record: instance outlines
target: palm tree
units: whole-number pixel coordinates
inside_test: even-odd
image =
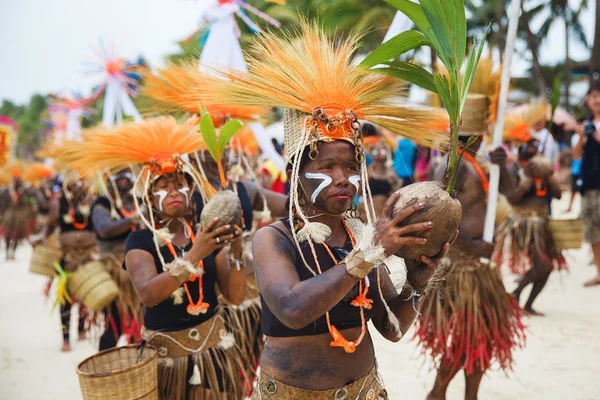
[[[506,13],[505,11],[507,0],[489,0],[485,1],[479,0],[465,0],[465,8],[469,16],[467,22],[467,30],[469,36],[474,36],[481,35],[488,27],[491,22],[491,28],[487,37],[487,41],[490,51],[494,48],[498,49],[501,62],[503,57],[503,53],[505,49],[505,41],[504,32],[506,28]]]
[[[520,35],[526,42],[532,57],[532,70],[537,83],[538,91],[540,97],[545,97],[547,93],[547,85],[542,72],[542,67],[539,58],[539,52],[540,40],[533,32],[530,26],[530,21],[534,19],[539,13],[543,11],[546,6],[545,3],[540,4],[528,10],[525,9],[525,4],[521,3],[521,15],[519,21],[521,30]]]
[[[590,68],[589,75],[590,83],[600,78],[600,0],[596,0],[596,10],[595,27],[594,42],[592,51],[592,55],[590,61]]]
[[[538,36],[543,42],[548,36],[548,32],[556,20],[562,19],[565,29],[565,74],[564,78],[565,90],[565,108],[569,111],[570,105],[571,61],[569,57],[569,42],[571,37],[575,38],[582,45],[588,47],[588,42],[582,25],[579,18],[582,12],[587,9],[587,0],[581,0],[578,9],[572,9],[569,5],[568,0],[550,0],[546,5],[549,15],[540,28],[538,32]]]

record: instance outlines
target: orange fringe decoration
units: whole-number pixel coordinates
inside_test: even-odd
[[[205,101],[200,92],[194,90],[195,84],[204,86],[202,82],[208,78],[207,72],[199,71],[197,61],[189,61],[179,65],[171,64],[166,68],[158,70],[157,76],[148,72],[144,76],[144,86],[141,93],[153,101],[149,111],[153,113],[166,113],[176,111],[184,111],[193,114],[198,114],[201,109],[206,109],[212,117],[217,128],[230,119],[237,119],[243,121],[256,121],[260,116],[269,110],[264,107],[237,107],[220,105]]]
[[[133,164],[149,164],[153,172],[159,174],[173,172],[176,167],[176,157],[207,148],[198,130],[199,119],[195,117],[188,119],[183,125],[178,125],[173,117],[165,116],[146,120],[142,122],[126,124],[110,130],[101,127],[89,130],[85,133],[83,142],[74,142],[64,145],[57,155],[69,167],[79,171],[89,171],[91,165],[97,171],[111,170],[115,171],[128,167]]]
[[[41,163],[35,163],[28,165],[22,174],[22,180],[29,183],[34,184],[38,183],[43,180],[49,179],[53,174],[52,170]]]
[[[440,147],[448,138],[444,132],[434,130],[429,124],[438,119],[447,119],[445,113],[399,104],[398,100],[403,90],[403,80],[355,67],[355,53],[359,46],[360,35],[353,34],[346,38],[330,38],[317,25],[302,21],[298,38],[289,33],[279,36],[272,33],[263,33],[254,41],[251,52],[247,55],[248,72],[231,69],[220,71],[203,79],[193,78],[195,82],[191,88],[210,103],[216,102],[230,106],[244,107],[267,106],[299,110],[309,114],[321,107],[330,119],[341,118],[353,111],[361,119],[367,120],[422,145]],[[328,130],[321,126],[321,131],[330,138],[351,138],[353,130],[342,124],[338,129]]]

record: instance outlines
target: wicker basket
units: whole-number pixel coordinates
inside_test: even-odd
[[[487,96],[479,94],[469,94],[466,99],[462,115],[462,118],[460,126],[460,134],[465,136],[474,135],[480,135],[485,134],[488,130],[488,100]]]
[[[36,274],[52,277],[58,274],[54,267],[53,263],[60,263],[62,256],[62,252],[60,249],[41,244],[39,244],[34,248],[30,263],[29,272]]]
[[[157,366],[158,354],[155,348],[147,345],[142,349],[141,354],[136,345],[130,345],[125,347],[115,348],[100,352],[86,359],[79,364],[76,369],[79,379],[80,387],[84,400],[131,400],[135,399],[158,400],[158,377]]]
[[[584,228],[582,219],[569,219],[567,220],[550,220],[550,227],[558,246],[563,249],[580,249],[584,240]]]
[[[68,286],[69,291],[76,298],[82,302],[86,307],[92,311],[99,311],[107,306],[118,297],[119,293],[118,287],[111,276],[107,271],[103,263],[99,261],[91,261],[75,271],[69,279]]]

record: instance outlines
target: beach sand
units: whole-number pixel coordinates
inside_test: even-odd
[[[568,252],[570,272],[562,275],[552,274],[546,288],[534,304],[539,311],[546,313],[546,317],[525,318],[528,338],[526,347],[515,354],[515,370],[507,375],[494,368],[484,377],[480,390],[480,399],[558,399],[579,400],[600,399],[600,286],[584,289],[582,283],[594,276],[594,268],[588,264],[592,256],[588,245],[582,249]],[[0,362],[0,400],[70,400],[81,399],[75,367],[78,363],[95,352],[91,342],[76,342],[77,334],[72,332],[72,353],[59,352],[62,339],[58,311],[50,312],[51,302],[45,302],[42,294],[45,278],[28,273],[28,268],[31,249],[24,245],[18,250],[17,261],[4,262],[4,252],[0,253]],[[397,344],[388,342],[372,329],[380,372],[392,399],[424,399],[433,382],[435,374],[427,360],[419,352],[411,338],[412,330]],[[464,379],[460,374],[449,387],[448,399],[463,399]],[[516,286],[514,277],[506,276],[505,283],[509,291]],[[557,212],[565,209],[565,202],[561,201],[554,208]],[[524,302],[528,294],[527,290],[521,298]]]

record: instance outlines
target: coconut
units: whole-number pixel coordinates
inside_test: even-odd
[[[526,170],[529,176],[536,178],[545,178],[553,174],[553,168],[551,160],[541,154],[537,154],[528,161],[526,166]]]
[[[227,190],[217,192],[204,206],[200,218],[200,224],[203,230],[213,220],[218,217],[219,220],[213,229],[216,229],[225,225],[232,225],[232,229],[228,232],[232,234],[234,225],[240,226],[241,220],[241,203],[237,195],[233,191]]]
[[[410,246],[404,246],[394,254],[405,259],[419,260],[421,256],[434,257],[441,251],[445,243],[451,240],[459,227],[462,217],[462,208],[460,202],[446,191],[441,182],[421,182],[406,186],[400,190],[401,196],[394,206],[393,213],[394,217],[404,210],[418,203],[424,203],[424,209],[411,215],[399,225],[404,226],[423,222],[432,221],[433,225],[430,229],[420,232],[410,233],[409,236],[416,236],[428,239],[424,245]]]

